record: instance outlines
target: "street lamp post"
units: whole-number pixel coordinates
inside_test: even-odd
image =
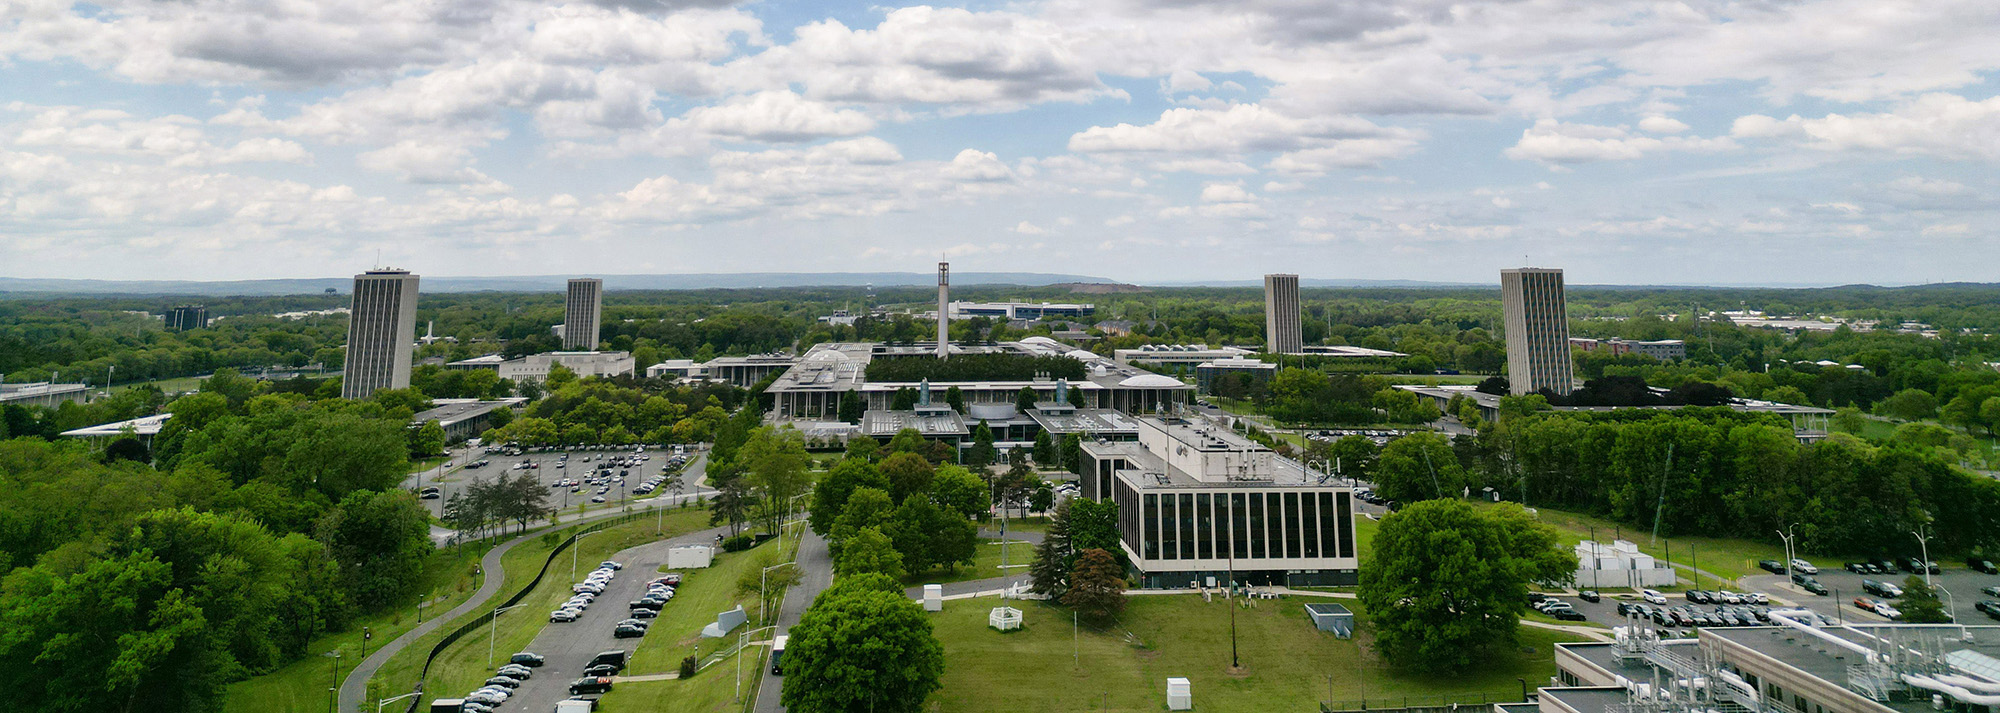
[[[115,370],[115,365],[107,365],[107,377],[105,390],[107,399],[112,393],[113,373]]]
[[[791,566],[791,561],[763,568],[760,572],[760,619],[768,625],[770,619],[768,597],[765,591],[767,572],[774,569]]]
[[[495,644],[497,637],[497,618],[499,614],[511,609],[526,606],[526,604],[519,604],[512,606],[495,608],[489,619],[489,662],[488,669],[493,668],[493,664]]]
[[[1794,553],[1793,542],[1794,536],[1791,531],[1795,529],[1796,524],[1788,526],[1785,530],[1776,531],[1785,544],[1785,555],[1784,570],[1788,581],[1792,581]]]
[[[1919,541],[1923,556],[1923,567],[1926,586],[1933,586],[1930,572],[1930,561],[1928,556],[1927,543],[1929,537],[1926,524],[1919,524],[1917,529],[1910,532]]]
[[[378,713],[381,713],[388,704],[399,700],[416,696],[421,694],[421,691],[413,691],[413,692],[386,699],[378,703]]]
[[[329,691],[329,713],[334,713],[336,706],[338,687],[338,662],[340,658],[340,651],[336,649],[322,655],[331,658],[330,684]]]
[[[741,702],[742,674],[741,668],[742,658],[742,649],[748,646],[751,637],[758,632],[777,628],[773,626],[766,626],[761,628],[743,632],[736,656],[735,700]]]

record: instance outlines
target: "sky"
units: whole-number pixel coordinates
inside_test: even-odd
[[[942,6],[772,0],[604,0],[552,3],[511,0],[0,0],[0,276],[202,280],[344,276],[381,264],[451,276],[729,272],[929,271],[942,256],[958,271],[1055,271],[1137,282],[1243,279],[1278,271],[1314,278],[1496,282],[1498,269],[1527,265],[1563,267],[1574,284],[1902,284],[2000,279],[2000,4],[1989,0],[1529,0],[1477,2],[1434,0],[1058,0]]]

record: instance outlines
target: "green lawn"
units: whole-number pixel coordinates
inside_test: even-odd
[[[498,636],[491,650],[500,659],[527,646],[547,622],[547,613],[570,596],[571,575],[567,561],[558,561],[532,593],[521,601],[522,607],[501,614],[495,626]],[[645,517],[610,528],[581,540],[574,557],[578,576],[621,549],[707,527],[707,510],[686,510],[667,513],[664,531],[655,528],[655,518]],[[487,627],[460,638],[432,664],[425,689],[439,693],[469,691],[490,676]],[[399,653],[375,675],[373,682],[390,696],[413,689],[430,649],[457,625],[457,621],[432,632]],[[494,600],[496,604],[535,576],[553,548],[565,535],[554,538],[538,537],[513,548],[501,559],[507,582]],[[460,622],[478,619],[479,611],[462,616]]]
[[[1364,516],[1354,518],[1357,564],[1365,564],[1372,554],[1372,541],[1381,524],[1377,521]]]
[[[1591,536],[1593,529],[1598,540],[1608,542],[1618,537],[1637,543],[1641,551],[1665,559],[1670,552],[1672,562],[1685,565],[1698,565],[1701,570],[1732,580],[1748,575],[1764,573],[1756,564],[1763,559],[1783,560],[1783,548],[1778,544],[1739,539],[1683,536],[1661,539],[1657,545],[1652,542],[1648,531],[1621,526],[1605,520],[1585,515],[1546,508],[1537,508],[1540,520],[1557,528],[1563,535],[1563,545],[1572,545]],[[1822,568],[1838,568],[1843,561],[1837,557],[1803,556]],[[1724,583],[1704,579],[1701,586],[1712,589]],[[1680,576],[1692,580],[1693,574],[1683,569]]]
[[[1026,573],[1026,567],[1012,567],[1001,569],[1002,548],[997,539],[983,539],[978,543],[973,565],[961,565],[952,571],[934,570],[918,575],[910,575],[903,578],[904,585],[913,586],[970,581]],[[1011,565],[1025,565],[1032,561],[1034,544],[1011,539],[1006,547],[1006,561]]]
[[[154,386],[168,394],[179,392],[197,390],[204,377],[179,377],[157,380],[119,384],[113,387],[113,392],[121,392],[133,388],[149,385]]]
[[[1047,532],[1049,517],[1044,515],[1039,515],[1023,518],[1010,515],[1007,520],[1007,532],[1011,535],[1017,533],[1032,533],[1043,534]],[[1000,526],[1000,521],[996,518],[980,524],[983,529],[992,530],[998,533]]]
[[[925,709],[961,712],[1044,710],[1162,711],[1167,677],[1189,677],[1197,711],[1307,711],[1323,700],[1383,699],[1451,694],[1491,694],[1496,701],[1518,699],[1517,677],[1539,682],[1554,673],[1552,642],[1582,639],[1560,632],[1523,627],[1517,644],[1475,671],[1452,676],[1422,676],[1392,671],[1362,648],[1367,635],[1344,641],[1314,629],[1302,610],[1308,598],[1256,601],[1253,608],[1235,610],[1242,672],[1230,674],[1230,603],[1187,595],[1132,596],[1118,626],[1101,632],[1084,628],[1074,642],[1067,610],[1031,602],[1013,602],[1024,611],[1024,629],[1003,634],[986,627],[988,612],[1000,599],[954,600],[932,618],[947,655],[943,689],[933,694]],[[1061,657],[1067,648],[1076,651],[1073,661]],[[1340,603],[1356,609],[1352,599]]]
[[[282,712],[315,713],[326,708],[333,662],[323,655],[337,649],[341,652],[340,673],[342,677],[360,660],[363,626],[373,631],[370,650],[397,637],[418,625],[414,597],[408,605],[363,617],[346,631],[317,638],[309,646],[304,658],[270,673],[230,685],[224,704],[224,713],[267,713]],[[435,552],[426,564],[424,583],[418,590],[434,597],[424,607],[426,618],[449,610],[478,590],[479,576],[474,573],[479,559],[492,545],[472,545],[457,551],[448,549]]]

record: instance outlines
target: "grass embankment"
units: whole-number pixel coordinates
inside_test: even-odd
[[[112,388],[114,393],[145,386],[151,386],[159,388],[163,392],[169,394],[180,392],[195,391],[206,377],[198,376],[189,376],[119,384]]]
[[[1000,567],[1002,560],[1002,547],[998,539],[983,539],[977,544],[974,560],[971,565],[960,565],[954,570],[936,570],[905,576],[902,581],[906,586],[918,586],[928,584],[940,584],[987,579],[1026,573],[1026,565],[1032,561],[1035,545],[1021,540],[1010,538],[1005,549],[1006,561],[1010,566],[1004,569]]]
[[[1571,546],[1594,535],[1599,541],[1607,542],[1620,537],[1637,544],[1640,551],[1654,556],[1681,565],[1698,566],[1700,570],[1721,577],[1725,582],[1704,577],[1699,584],[1701,588],[1738,587],[1734,580],[1748,575],[1765,574],[1756,564],[1763,559],[1784,560],[1781,545],[1743,539],[1685,536],[1663,537],[1655,544],[1647,530],[1625,527],[1607,520],[1581,514],[1537,507],[1539,520],[1556,528],[1562,536],[1563,546]],[[1821,568],[1839,568],[1844,560],[1836,557],[1800,555]],[[1680,569],[1680,576],[1692,585],[1695,575],[1687,569]]]
[[[1488,694],[1495,700],[1515,700],[1520,693],[1516,677],[1542,681],[1555,672],[1552,643],[1584,639],[1561,632],[1522,627],[1517,645],[1489,659],[1477,670],[1460,675],[1424,676],[1393,671],[1364,649],[1366,635],[1347,641],[1316,631],[1303,612],[1304,598],[1257,601],[1235,613],[1241,672],[1230,674],[1230,608],[1235,605],[1219,598],[1210,603],[1191,595],[1132,596],[1118,625],[1102,632],[1084,628],[1073,644],[1068,610],[1031,602],[1009,602],[1024,611],[1024,629],[1003,634],[987,627],[988,613],[999,599],[955,600],[931,618],[947,655],[943,686],[926,705],[953,712],[1044,710],[1160,711],[1165,707],[1165,684],[1168,677],[1188,677],[1198,711],[1313,711],[1323,699],[1391,699],[1448,694]],[[1354,600],[1339,600],[1350,609],[1358,609]],[[1076,659],[1061,657],[1074,647]]]
[[[424,689],[442,695],[472,690],[490,676],[488,631],[498,630],[491,649],[500,660],[526,647],[548,622],[547,614],[572,594],[567,552],[549,569],[549,574],[521,603],[520,608],[503,612],[491,629],[484,627],[467,634],[443,652],[432,665]],[[644,517],[609,528],[580,540],[574,555],[578,577],[619,550],[708,527],[706,509],[673,510],[664,516],[664,530],[656,528],[656,518]],[[431,648],[454,628],[478,618],[481,612],[472,612],[426,635],[393,657],[372,680],[387,696],[413,690]],[[492,603],[496,605],[535,577],[555,545],[567,537],[572,528],[564,528],[515,546],[502,559],[505,581]]]
[[[416,597],[407,603],[360,618],[346,631],[317,638],[308,647],[305,657],[268,674],[230,685],[224,704],[224,713],[318,713],[328,706],[330,683],[335,682],[334,662],[325,655],[337,649],[340,653],[338,676],[343,678],[362,658],[363,626],[373,632],[367,648],[370,652],[417,626]],[[426,621],[463,602],[479,589],[480,576],[474,573],[480,559],[493,545],[490,541],[456,549],[439,550],[428,558],[419,591],[430,597],[423,608]]]
[[[757,628],[760,620],[756,592],[738,593],[737,581],[755,574],[770,557],[789,562],[796,554],[797,538],[789,535],[782,542],[772,541],[746,552],[721,554],[712,568],[687,572],[674,597],[638,644],[625,676],[636,676],[677,672],[681,661],[689,655],[702,659],[733,644],[740,633]],[[738,690],[738,661],[725,660],[687,680],[631,681],[620,683],[602,699],[605,710],[704,712],[730,709]],[[766,647],[752,646],[740,654],[742,705],[732,706],[739,711],[755,699],[765,664]],[[738,605],[744,606],[750,622],[723,639],[702,639],[699,631],[714,620],[717,614]],[[757,640],[769,640],[770,631],[752,637]],[[782,601],[782,593],[773,593],[772,602]]]

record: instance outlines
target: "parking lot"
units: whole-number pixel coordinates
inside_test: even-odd
[[[686,544],[712,544],[723,528],[715,528],[642,545],[615,553],[612,559],[624,565],[593,603],[574,622],[548,622],[549,612],[525,609],[503,616],[519,616],[543,627],[525,651],[543,656],[546,662],[498,708],[504,711],[552,711],[556,702],[569,697],[568,684],[581,676],[583,668],[596,653],[612,650],[636,651],[643,638],[617,639],[613,634],[616,623],[630,616],[629,602],[642,596],[647,581],[656,577],[672,546]],[[566,568],[550,575],[565,589],[573,582]],[[584,562],[575,575],[579,580],[595,565]],[[500,652],[497,657],[502,664],[512,652]],[[461,691],[438,691],[439,695],[463,695]]]
[[[1763,592],[1771,599],[1767,609],[1805,608],[1829,620],[1862,623],[1884,623],[1890,620],[1853,606],[1852,599],[1865,596],[1895,604],[1898,600],[1869,595],[1863,590],[1862,579],[1871,579],[1900,585],[1907,573],[1890,576],[1864,576],[1837,569],[1823,569],[1815,577],[1830,590],[1827,596],[1812,595],[1794,586],[1782,575],[1761,574],[1744,578],[1736,592]],[[2000,577],[1961,569],[1946,569],[1932,579],[1952,594],[1944,600],[1958,622],[1970,624],[1989,624],[1994,621],[1974,607],[1979,600],[1997,598],[1980,592],[1981,588],[2000,586]],[[1618,602],[1641,602],[1639,595],[1621,592],[1616,594],[1604,594],[1599,602],[1586,602],[1573,595],[1551,595],[1568,603],[1590,623],[1605,626],[1623,626],[1628,621],[1617,613]],[[1687,599],[1683,590],[1664,591],[1668,607],[1713,615],[1719,610],[1755,613],[1754,605],[1698,604]]]
[[[438,487],[439,497],[422,501],[434,515],[442,513],[443,504],[473,483],[494,480],[503,475],[529,474],[550,490],[549,504],[561,511],[570,511],[590,502],[592,497],[604,497],[604,503],[590,503],[594,507],[617,507],[630,500],[692,492],[688,485],[699,479],[703,462],[692,449],[686,454],[687,466],[678,476],[666,479],[657,491],[642,495],[633,493],[632,489],[667,466],[674,457],[671,448],[649,447],[641,454],[645,459],[636,464],[612,468],[609,476],[596,485],[580,483],[570,487],[555,487],[556,482],[566,480],[581,481],[600,472],[598,467],[608,460],[633,456],[636,446],[620,446],[597,450],[556,450],[510,456],[501,448],[482,453],[478,448],[470,449],[468,456],[454,450],[453,466],[448,466],[441,479],[433,480],[436,471],[426,471],[413,477],[405,486],[412,488]],[[485,460],[484,467],[472,467],[463,464]]]

